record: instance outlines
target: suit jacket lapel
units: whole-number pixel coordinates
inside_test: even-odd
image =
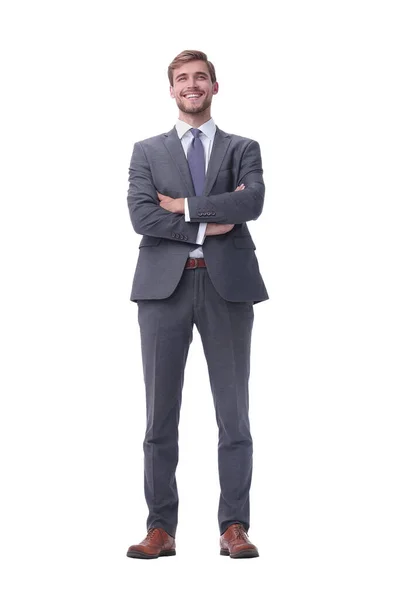
[[[172,158],[178,169],[188,192],[187,196],[195,196],[195,192],[187,160],[180,140],[175,127],[165,134],[164,142]]]
[[[231,136],[216,127],[216,129],[210,158],[207,170],[204,191],[204,195],[208,196],[211,190],[219,171],[226,152],[231,142]]]
[[[205,180],[204,195],[207,196],[211,190],[220,169],[224,157],[231,141],[231,136],[216,127],[216,130]],[[187,160],[180,140],[174,126],[168,133],[164,134],[165,137],[164,142],[170,154],[180,173],[182,179],[188,191],[188,196],[195,196],[194,188]]]

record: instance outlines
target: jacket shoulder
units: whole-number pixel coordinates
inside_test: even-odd
[[[236,134],[230,133],[220,130],[220,133],[224,136],[229,136],[232,140],[233,143],[239,145],[246,146],[254,142],[257,144],[259,143],[254,139],[243,136]]]
[[[164,138],[165,140],[165,135],[164,133],[156,135],[140,140],[139,139],[136,143],[146,147],[151,146],[155,144],[159,144]]]

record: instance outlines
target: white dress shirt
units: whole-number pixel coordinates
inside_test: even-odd
[[[205,168],[207,173],[208,165],[216,130],[215,120],[211,119],[197,128],[201,131],[199,137],[204,147],[205,159]],[[183,121],[178,119],[175,126],[177,131],[178,137],[180,138],[185,155],[187,157],[188,150],[193,140],[193,136],[190,130],[192,126]],[[204,240],[207,223],[199,223],[199,227],[196,242],[198,244],[203,244]],[[203,257],[203,252],[201,247],[199,247],[189,253],[189,256],[195,258]],[[185,198],[185,220],[190,222],[190,218],[187,198]]]

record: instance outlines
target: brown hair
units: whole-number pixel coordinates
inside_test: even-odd
[[[212,83],[216,83],[216,77],[214,65],[207,59],[207,55],[201,51],[191,50],[185,50],[177,55],[171,63],[168,68],[168,75],[169,81],[171,86],[173,86],[173,70],[178,68],[184,64],[188,62],[196,60],[200,60],[206,62],[208,68]]]

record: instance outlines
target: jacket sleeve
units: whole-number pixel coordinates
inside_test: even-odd
[[[237,185],[245,184],[245,189],[241,191],[228,192],[216,195],[188,197],[188,203],[191,223],[208,222],[227,224],[237,224],[256,219],[261,215],[264,201],[265,187],[263,180],[263,173],[259,142],[251,140],[244,150],[240,165]]]
[[[140,142],[135,142],[130,164],[129,173],[128,205],[131,221],[135,232],[139,234],[165,238],[192,244],[196,242],[199,227],[197,223],[186,222],[184,215],[168,211],[160,206],[155,186],[153,181],[149,164],[144,150]]]

